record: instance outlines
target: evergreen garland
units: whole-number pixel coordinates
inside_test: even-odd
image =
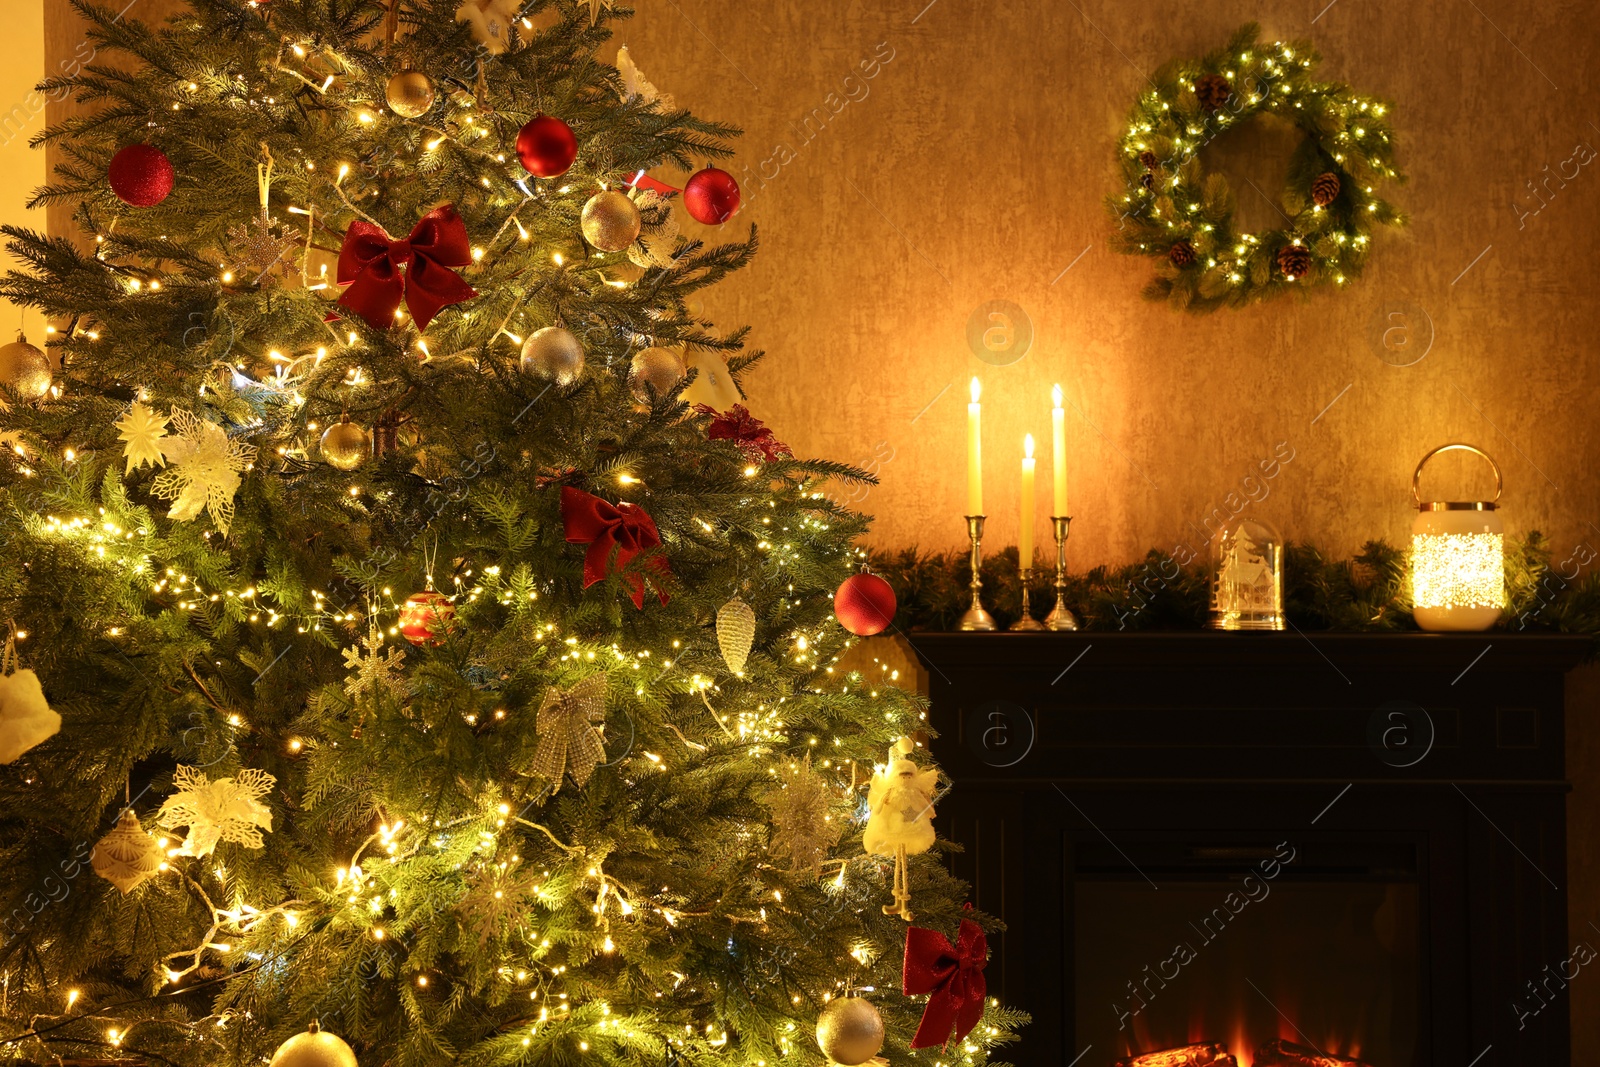
[[[1416,631],[1410,605],[1409,554],[1377,539],[1348,560],[1331,559],[1312,545],[1291,542],[1285,549],[1285,617],[1301,631]],[[1209,615],[1210,585],[1204,563],[1181,567],[1168,555],[1152,548],[1141,562],[1068,574],[1065,601],[1086,630],[1195,630],[1206,625]],[[1507,607],[1499,626],[1510,632],[1558,632],[1600,634],[1600,572],[1581,573],[1575,558],[1553,563],[1550,547],[1537,530],[1523,539],[1506,541]],[[970,602],[968,552],[930,553],[909,549],[873,555],[872,567],[894,586],[900,607],[895,624],[904,630],[953,631]],[[1021,593],[1016,548],[1012,546],[985,557],[980,571],[984,604],[1004,628],[1020,614]],[[1042,617],[1054,602],[1054,568],[1036,568],[1028,592],[1035,617]]]

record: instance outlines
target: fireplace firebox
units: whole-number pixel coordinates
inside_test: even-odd
[[[1563,675],[1592,654],[1589,638],[1568,636],[1296,634],[912,634],[911,639],[928,670],[936,753],[956,787],[939,805],[943,831],[964,847],[952,863],[973,886],[975,903],[1008,923],[991,942],[990,989],[1035,1017],[1010,1058],[1021,1065],[1179,1067],[1353,1062],[1380,1067],[1569,1065],[1567,999],[1547,980],[1567,963]]]

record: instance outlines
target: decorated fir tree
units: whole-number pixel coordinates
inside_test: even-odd
[[[681,194],[647,172],[686,173],[730,155],[734,128],[697,118],[658,95],[623,53],[616,68],[596,58],[624,11],[603,0],[192,0],[161,27],[79,0],[100,59],[68,82],[81,113],[42,135],[65,155],[40,202],[73,204],[77,238],[8,230],[23,269],[5,279],[4,295],[36,311],[42,345],[3,349],[0,588],[10,640],[0,688],[0,1058],[191,1065],[260,1064],[281,1045],[279,1064],[473,1064],[819,1064],[818,1014],[838,1062],[863,1063],[879,1046],[895,1062],[981,1063],[1019,1020],[980,991],[984,925],[929,844],[935,784],[915,696],[835,666],[848,641],[831,596],[858,565],[864,520],[829,499],[828,483],[862,476],[839,464],[796,458],[742,408],[736,382],[760,356],[698,316],[694,295],[752,257],[756,234],[712,247],[678,236],[678,213],[722,224],[737,206],[737,189],[721,170],[697,170]]]

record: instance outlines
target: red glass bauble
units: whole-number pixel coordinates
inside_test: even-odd
[[[167,156],[156,147],[146,144],[132,144],[121,149],[113,158],[108,169],[109,182],[114,193],[124,202],[135,207],[150,207],[161,203],[171,192],[175,183],[175,170]]]
[[[398,627],[402,636],[410,643],[416,646],[442,644],[445,632],[450,628],[454,614],[454,606],[445,594],[430,589],[409,596],[400,609]]]
[[[717,225],[727,221],[738,210],[740,203],[740,191],[737,183],[731,174],[717,168],[704,168],[690,177],[683,191],[683,200],[686,209],[692,218],[707,225]]]
[[[892,587],[882,578],[869,573],[861,573],[848,578],[839,586],[834,598],[834,610],[836,618],[845,629],[858,636],[870,636],[880,633],[889,627],[897,609],[897,601]]]
[[[533,175],[544,178],[553,178],[565,173],[573,165],[577,152],[577,142],[571,127],[560,118],[540,114],[521,128],[516,141],[516,152],[523,167]]]

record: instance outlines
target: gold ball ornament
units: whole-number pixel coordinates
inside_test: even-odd
[[[322,434],[320,445],[323,459],[336,469],[347,472],[356,470],[369,460],[373,450],[370,436],[365,428],[351,422],[346,414]]]
[[[829,1002],[819,1015],[816,1031],[818,1045],[831,1061],[841,1067],[857,1067],[873,1059],[882,1050],[885,1033],[882,1018],[873,1003],[859,997],[842,997]]]
[[[52,382],[52,375],[48,359],[44,353],[27,342],[24,336],[19,333],[17,341],[0,348],[0,382],[17,392],[24,400],[33,401],[43,399],[49,392]]]
[[[618,252],[628,249],[641,234],[642,220],[638,207],[624,194],[614,190],[599,193],[590,198],[581,212],[581,229],[586,240],[599,251]]]
[[[418,118],[430,110],[435,102],[436,94],[433,84],[427,76],[415,71],[404,71],[391,77],[386,86],[385,96],[390,109],[399,116],[410,119]]]
[[[279,1046],[272,1058],[269,1067],[359,1067],[357,1059],[352,1049],[344,1040],[333,1034],[321,1031],[317,1023],[313,1022],[306,1032],[294,1035]]]
[[[636,353],[631,363],[629,380],[632,393],[640,403],[649,404],[667,395],[680,383],[687,373],[686,365],[678,353],[657,347],[651,347]]]
[[[564,328],[552,326],[540,329],[527,338],[521,350],[520,369],[523,374],[552,381],[557,385],[564,388],[573,384],[581,376],[585,363],[585,353],[576,336]]]

